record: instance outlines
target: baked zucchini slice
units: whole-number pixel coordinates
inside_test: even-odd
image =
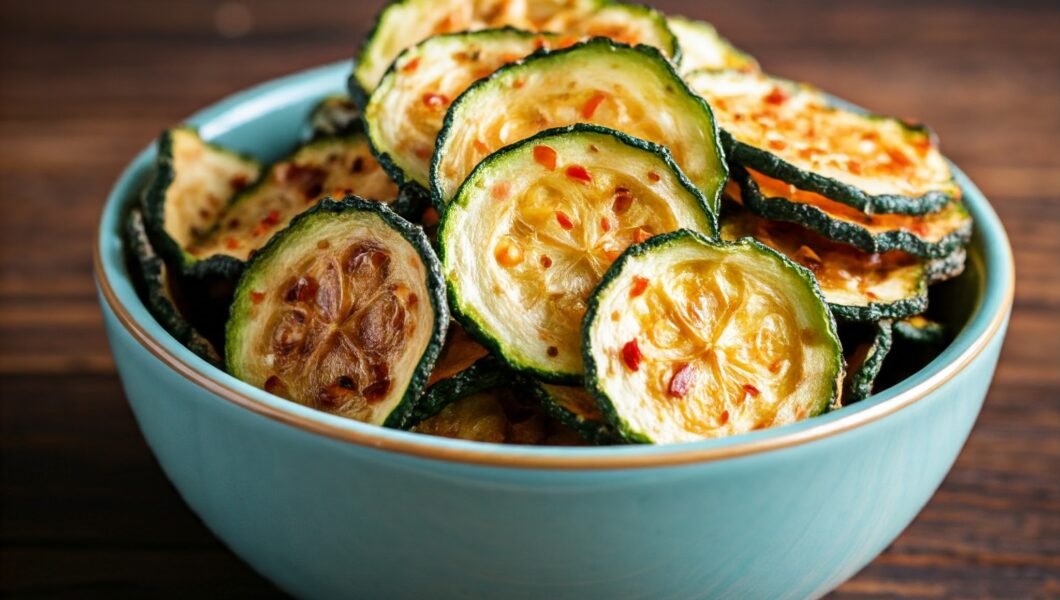
[[[732,165],[732,178],[739,186],[739,201],[752,211],[768,219],[798,223],[832,240],[853,245],[866,252],[877,253],[899,250],[918,256],[933,259],[949,257],[969,243],[972,231],[972,218],[960,200],[953,200],[940,211],[923,215],[880,214],[869,215],[816,193],[802,190],[754,171]]]
[[[667,20],[667,24],[676,37],[682,53],[680,67],[681,73],[690,73],[705,69],[730,69],[755,72],[760,70],[760,66],[754,57],[736,48],[726,39],[719,34],[712,24],[701,21],[694,20],[679,16],[669,16]]]
[[[530,382],[530,387],[545,411],[565,425],[578,433],[587,441],[594,444],[606,444],[621,443],[621,439],[606,420],[596,403],[595,398],[581,386],[571,386],[557,385],[539,382]]]
[[[931,320],[921,315],[918,315],[894,322],[893,329],[895,335],[905,341],[919,344],[936,345],[941,345],[947,341],[948,333],[945,325]]]
[[[541,445],[585,445],[580,436],[557,420],[544,413],[534,397],[510,387],[511,375],[484,360],[452,378],[441,381],[428,391],[409,426],[413,432],[465,440],[506,444]]]
[[[233,197],[260,177],[261,165],[257,160],[203,140],[194,128],[178,127],[163,132],[158,141],[155,173],[142,198],[144,223],[153,246],[165,260],[179,270],[190,270],[198,258],[187,250],[213,229]]]
[[[432,165],[432,196],[441,211],[476,165],[493,151],[547,129],[585,121],[605,126],[667,147],[684,173],[705,196],[716,213],[727,172],[709,106],[691,92],[669,62],[654,47],[618,45],[606,39],[596,39],[567,48],[533,55],[524,61],[501,68],[489,77],[478,81],[451,105],[437,142]]]
[[[843,378],[843,357],[834,321],[811,273],[760,243],[746,238],[735,243],[713,242],[693,232],[681,231],[657,236],[628,250],[610,269],[590,300],[584,328],[585,382],[613,427],[630,442],[667,443],[721,437],[790,423],[825,412],[837,398]]]
[[[489,356],[489,351],[483,346],[474,340],[458,322],[450,322],[445,342],[427,382],[428,388],[441,381],[449,379],[471,367]]]
[[[361,117],[361,111],[351,98],[345,95],[335,95],[324,98],[316,105],[311,112],[308,120],[310,129],[310,139],[351,136],[363,132],[363,127]]]
[[[859,321],[876,321],[886,318],[900,318],[918,314],[928,308],[929,262],[904,252],[867,253],[851,245],[832,241],[799,225],[782,221],[771,221],[760,217],[733,202],[726,202],[721,219],[721,238],[730,241],[750,236],[813,272],[824,297],[837,319]]]
[[[224,364],[219,354],[213,345],[187,321],[178,307],[177,291],[170,278],[170,274],[164,262],[155,252],[147,235],[141,211],[134,208],[129,214],[124,232],[124,241],[128,256],[131,276],[135,286],[149,311],[166,331],[195,354],[219,368]]]
[[[241,263],[246,260],[295,217],[327,195],[341,196],[349,194],[386,204],[393,204],[399,196],[398,189],[375,159],[364,134],[347,137],[331,137],[314,140],[300,147],[289,157],[271,166],[263,178],[233,200],[212,230],[187,246],[187,253],[199,260],[211,259],[217,262],[226,258]]]
[[[948,163],[942,156],[930,130],[891,118],[868,114],[833,105],[825,94],[809,86],[775,78],[756,72],[704,70],[688,75],[689,85],[711,104],[723,133],[722,139],[731,160],[767,175],[869,214],[879,213],[924,214],[942,209],[959,196],[960,192]]]
[[[451,305],[458,319],[512,368],[552,383],[578,383],[582,375],[581,326],[587,299],[611,263],[629,246],[656,234],[687,228],[713,236],[715,223],[701,193],[681,173],[664,148],[604,128],[581,124],[537,134],[490,156],[475,169],[443,216],[439,237],[443,270],[449,286]]]
[[[892,346],[892,320],[882,320],[875,323],[857,326],[848,326],[851,330],[841,332],[843,344],[847,351],[846,355],[847,371],[842,399],[842,404],[847,405],[866,399],[874,393],[874,386]]]
[[[239,282],[226,331],[226,359],[228,372],[242,380],[297,403],[356,420],[392,427],[403,427],[425,385],[443,343],[449,319],[438,262],[422,230],[397,216],[382,204],[350,196],[339,202],[327,198],[297,217],[252,259]]]
[[[380,162],[398,183],[413,183],[428,190],[431,158],[448,106],[475,81],[490,74],[502,66],[520,59],[542,48],[558,47],[563,42],[555,35],[537,34],[509,28],[434,36],[404,51],[387,72],[371,97],[365,109],[365,120],[369,136]]]
[[[355,96],[371,94],[395,59],[402,51],[430,37],[441,34],[505,27],[512,27],[533,32],[555,32],[581,37],[602,36],[633,44],[642,43],[659,48],[672,60],[679,60],[679,47],[662,14],[649,7],[598,0],[547,0],[530,2],[509,0],[396,0],[384,8],[361,50],[351,80],[351,89]]]

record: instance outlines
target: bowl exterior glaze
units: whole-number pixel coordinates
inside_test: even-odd
[[[150,320],[124,275],[117,229],[123,207],[143,182],[152,154],[146,150],[123,176],[105,208],[97,259],[104,318],[115,361],[134,415],[167,476],[210,529],[251,566],[292,595],[315,598],[803,598],[823,596],[874,558],[910,523],[946,475],[973,426],[992,377],[1004,335],[1011,298],[1011,256],[1003,231],[982,196],[968,198],[979,228],[977,239],[987,275],[973,317],[953,346],[916,377],[859,405],[787,428],[745,436],[746,440],[769,440],[788,431],[806,431],[885,406],[961,356],[965,365],[935,382],[925,396],[892,413],[805,443],[718,460],[632,468],[523,468],[434,459],[336,439],[256,412],[225,398],[209,381],[219,381],[276,410],[378,436],[380,447],[399,439],[445,449],[513,456],[616,455],[667,457],[672,448],[566,449],[504,449],[368,428],[282,402],[240,384],[189,354]],[[349,65],[334,65],[282,79],[228,100],[196,117],[204,134],[268,159],[283,155],[315,100],[341,89]],[[703,447],[732,448],[745,440],[710,441]],[[130,320],[151,338],[148,344],[129,329]],[[979,344],[973,355],[961,347]]]

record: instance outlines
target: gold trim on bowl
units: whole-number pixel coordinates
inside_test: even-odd
[[[334,439],[380,450],[423,458],[499,467],[570,470],[666,467],[708,462],[751,455],[807,443],[855,429],[892,414],[920,400],[954,377],[974,360],[998,334],[1013,303],[1015,282],[1013,257],[1007,236],[1001,232],[1007,251],[1009,277],[1005,284],[1004,299],[1000,308],[992,317],[985,334],[976,339],[962,354],[926,380],[890,400],[828,423],[798,431],[728,446],[689,449],[659,454],[580,455],[576,452],[562,455],[546,454],[500,454],[490,451],[486,445],[480,450],[430,445],[426,441],[387,438],[368,432],[352,430],[292,413],[258,402],[243,393],[209,377],[170,352],[144,330],[119,302],[105,274],[99,240],[94,244],[93,269],[103,297],[122,325],[146,350],[186,379],[212,393],[250,411],[282,423]]]

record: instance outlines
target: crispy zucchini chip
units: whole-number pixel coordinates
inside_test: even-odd
[[[402,427],[420,396],[444,340],[449,318],[437,261],[422,230],[397,216],[383,205],[350,196],[339,202],[326,199],[295,219],[287,229],[272,239],[250,262],[238,286],[226,332],[226,359],[229,372],[242,380],[300,404],[356,420],[392,427]]]
[[[507,27],[536,32],[552,32],[581,37],[600,36],[631,44],[646,44],[659,48],[670,60],[679,61],[679,46],[662,13],[645,6],[610,2],[603,0],[545,0],[532,2],[505,0],[398,0],[387,5],[379,15],[376,25],[361,50],[351,83],[355,95],[368,95],[372,93],[396,57],[404,50],[430,37],[441,34]]]
[[[610,264],[629,246],[661,233],[687,228],[712,236],[715,223],[702,195],[675,166],[664,148],[589,124],[544,132],[490,156],[475,170],[445,214],[439,235],[444,274],[449,285],[452,306],[457,318],[514,369],[557,383],[581,381],[581,327],[586,301]]]
[[[219,368],[223,363],[219,354],[213,345],[187,321],[178,307],[177,295],[165,263],[155,252],[147,236],[141,211],[134,208],[129,215],[124,232],[124,241],[130,263],[130,271],[131,277],[149,311],[166,331],[195,354]]]
[[[604,444],[621,443],[621,438],[612,428],[597,405],[595,398],[581,386],[571,386],[557,385],[539,382],[530,382],[531,389],[538,399],[545,411],[568,427],[577,432],[587,441],[594,444]]]
[[[432,386],[441,381],[447,380],[468,369],[489,356],[489,351],[475,340],[455,321],[449,324],[446,340],[429,378],[427,383],[428,387]]]
[[[736,48],[726,39],[719,34],[712,24],[679,16],[669,16],[666,23],[677,38],[682,54],[680,69],[682,73],[691,73],[705,69],[729,69],[756,72],[761,69],[755,58]]]
[[[188,249],[213,228],[233,197],[257,179],[261,169],[260,163],[253,159],[204,141],[194,129],[187,127],[178,127],[165,131],[159,139],[155,173],[142,199],[144,222],[154,248],[173,266],[181,270],[189,269],[198,259]]]
[[[921,315],[916,315],[893,323],[893,331],[896,336],[905,341],[914,343],[940,346],[948,340],[948,333],[945,325],[929,319]]]
[[[847,372],[841,404],[846,405],[866,399],[874,393],[874,386],[892,346],[892,320],[883,320],[876,323],[850,326],[850,330],[841,332],[844,347],[847,351],[846,356]]]
[[[886,318],[899,318],[922,313],[928,306],[929,261],[901,251],[867,253],[851,245],[832,241],[797,224],[764,219],[733,203],[726,203],[721,220],[721,238],[730,241],[750,236],[813,272],[825,299],[836,317],[844,320],[875,321]]]
[[[611,424],[629,441],[647,443],[681,442],[726,436],[791,423],[820,414],[836,400],[843,377],[843,359],[834,321],[810,272],[756,241],[745,239],[735,243],[712,242],[695,233],[683,231],[658,236],[631,248],[612,266],[590,300],[584,328],[585,386],[593,393]]]
[[[920,214],[938,211],[960,196],[960,192],[948,163],[941,154],[930,130],[891,118],[867,114],[833,105],[825,94],[815,88],[753,72],[704,70],[688,75],[689,85],[710,103],[723,133],[722,139],[732,160],[764,174],[869,214],[880,213]]]
[[[365,110],[365,119],[370,139],[380,161],[396,181],[414,183],[426,190],[429,186],[430,164],[438,134],[441,130],[446,112],[451,103],[475,81],[489,75],[504,65],[518,60],[542,48],[555,48],[570,44],[553,35],[531,33],[510,28],[443,35],[432,37],[404,51],[384,77],[371,97]]]
[[[816,193],[805,191],[757,172],[733,165],[732,178],[738,185],[737,199],[753,212],[767,219],[798,223],[832,240],[853,245],[866,252],[879,253],[898,250],[922,257],[936,259],[952,257],[970,241],[973,225],[971,216],[959,200],[953,200],[940,211],[923,215],[905,215],[893,214],[869,215]]]
[[[716,210],[727,173],[709,106],[687,88],[670,63],[653,48],[617,45],[606,39],[597,39],[558,51],[536,54],[522,62],[503,67],[490,76],[477,82],[452,104],[438,138],[432,164],[432,195],[440,211],[447,205],[474,167],[492,152],[544,130],[581,122],[605,126],[667,147],[682,170],[709,201],[712,210]]]
[[[187,246],[187,252],[199,260],[215,257],[229,257],[240,262],[245,261],[277,232],[286,227],[294,217],[328,196],[340,197],[350,194],[385,204],[393,204],[399,196],[398,189],[375,159],[364,135],[356,135],[351,137],[321,138],[302,146],[289,157],[271,166],[263,178],[236,198],[220,217],[213,229]]]
[[[310,139],[353,136],[363,131],[361,116],[361,111],[351,98],[346,95],[335,95],[324,98],[316,105],[311,112],[308,120],[310,129]]]

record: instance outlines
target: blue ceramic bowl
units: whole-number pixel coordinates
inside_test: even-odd
[[[670,446],[579,448],[508,447],[429,437],[370,426],[321,413],[272,396],[211,367],[176,342],[155,322],[135,293],[124,266],[119,231],[124,208],[137,196],[152,164],[153,148],[140,154],[121,177],[104,207],[95,260],[96,280],[113,354],[134,414],[159,463],[190,506],[235,553],[284,590],[303,597],[445,598],[807,598],[825,594],[874,558],[907,526],[936,490],[966,440],[991,381],[1012,304],[1014,275],[1010,246],[996,214],[971,182],[958,173],[977,227],[966,275],[945,287],[947,317],[961,333],[941,356],[908,380],[862,403],[798,424],[726,439]],[[273,81],[218,103],[190,119],[206,137],[271,160],[284,154],[299,134],[310,107],[322,96],[342,91],[349,64],[335,64]]]

